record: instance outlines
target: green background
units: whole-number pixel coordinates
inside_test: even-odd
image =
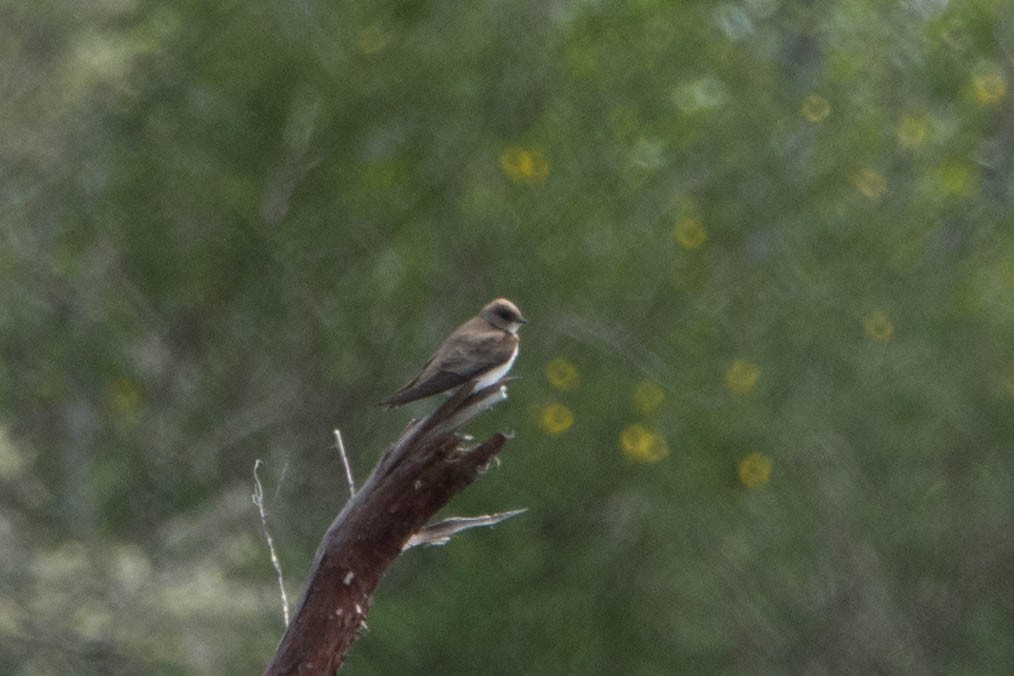
[[[318,540],[347,495],[332,430],[340,427],[360,481],[409,417],[426,413],[435,400],[388,412],[375,405],[411,377],[445,335],[496,295],[511,297],[529,317],[509,399],[473,424],[474,435],[514,431],[499,465],[453,502],[447,514],[471,515],[528,507],[524,516],[400,558],[379,587],[365,633],[349,654],[348,673],[543,674],[1014,673],[1014,178],[1014,6],[998,0],[638,2],[162,2],[5,2],[0,10],[0,601],[0,673],[256,673],[268,662],[282,630],[280,597],[251,497],[255,459],[262,459],[269,522],[293,602]]]

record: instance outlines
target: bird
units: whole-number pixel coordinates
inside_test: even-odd
[[[507,374],[517,357],[519,348],[518,330],[527,321],[514,303],[502,297],[490,302],[474,317],[465,322],[447,337],[418,374],[408,383],[380,404],[389,409],[472,382],[472,391],[478,391],[498,382]]]

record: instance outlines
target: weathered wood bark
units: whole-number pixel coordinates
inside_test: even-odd
[[[319,546],[297,609],[265,674],[333,674],[341,664],[368,613],[373,593],[385,571],[403,550],[406,543],[451,497],[475,480],[503,447],[508,437],[500,432],[473,448],[467,448],[456,430],[487,408],[506,398],[504,386],[496,385],[473,395],[461,390],[430,416],[411,425],[385,452],[360,490],[351,498],[329,528]]]

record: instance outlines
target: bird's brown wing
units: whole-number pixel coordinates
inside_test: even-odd
[[[430,396],[462,384],[467,381],[454,373],[443,372],[433,368],[433,360],[432,358],[418,375],[389,398],[380,403],[388,408],[399,406],[412,401]]]
[[[470,332],[467,338],[460,332],[456,332],[446,340],[441,349],[442,354],[439,360],[431,360],[432,367],[442,372],[455,374],[465,380],[469,380],[509,360],[517,345],[518,340],[516,336],[500,329],[489,328],[479,332]]]
[[[388,399],[381,403],[389,408],[433,395],[463,384],[508,360],[517,346],[517,337],[499,329],[492,328],[484,321],[477,317],[464,324],[445,340],[438,351],[434,354],[416,377]]]

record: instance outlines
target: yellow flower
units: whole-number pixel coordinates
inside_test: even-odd
[[[363,54],[370,55],[380,52],[387,45],[387,38],[376,25],[362,29],[357,40],[357,47]]]
[[[619,437],[620,449],[627,458],[635,462],[652,463],[659,461],[669,454],[669,448],[664,438],[659,434],[650,430],[643,425],[635,423],[630,425],[623,429]]]
[[[863,330],[866,337],[878,343],[883,343],[889,341],[893,335],[894,331],[894,327],[889,317],[885,311],[880,309],[874,309],[865,316],[862,322]]]
[[[734,360],[728,368],[725,374],[725,383],[729,390],[736,394],[744,394],[749,392],[754,389],[759,378],[760,370],[758,366],[751,362],[743,360]]]
[[[552,386],[557,389],[563,391],[572,391],[577,389],[580,385],[580,374],[576,366],[568,360],[563,358],[555,358],[546,364],[544,372],[547,379]]]
[[[829,102],[821,96],[815,93],[812,93],[805,97],[800,108],[800,112],[804,119],[811,123],[819,123],[826,119],[830,113],[831,109]]]
[[[852,179],[855,186],[864,196],[871,200],[876,200],[883,196],[887,190],[887,183],[886,179],[883,175],[872,169],[868,168],[864,168],[855,174]]]
[[[738,464],[738,477],[741,484],[748,489],[754,489],[764,485],[769,481],[772,469],[772,461],[765,455],[759,452],[755,452],[747,455],[740,460]]]
[[[508,178],[515,182],[530,184],[541,183],[548,177],[550,166],[540,149],[517,146],[511,146],[504,151],[500,158],[501,167]]]
[[[896,130],[896,134],[899,146],[903,148],[909,149],[917,147],[923,144],[926,138],[928,130],[928,122],[924,115],[917,113],[905,113],[899,120]]]
[[[543,408],[539,417],[539,427],[546,433],[551,436],[557,436],[567,431],[574,424],[574,416],[571,410],[563,404],[557,403],[551,403]]]
[[[674,236],[677,242],[682,248],[690,250],[699,248],[706,243],[708,237],[707,232],[699,220],[693,217],[683,217],[678,220],[674,228]]]
[[[989,105],[997,102],[1004,97],[1006,89],[1005,81],[1002,73],[998,70],[994,68],[988,68],[977,73],[973,78],[972,88],[974,97],[977,102],[983,105]]]
[[[637,411],[643,414],[648,414],[653,412],[660,406],[664,399],[664,393],[661,387],[653,382],[645,380],[638,384],[634,391],[633,400],[634,406]]]

